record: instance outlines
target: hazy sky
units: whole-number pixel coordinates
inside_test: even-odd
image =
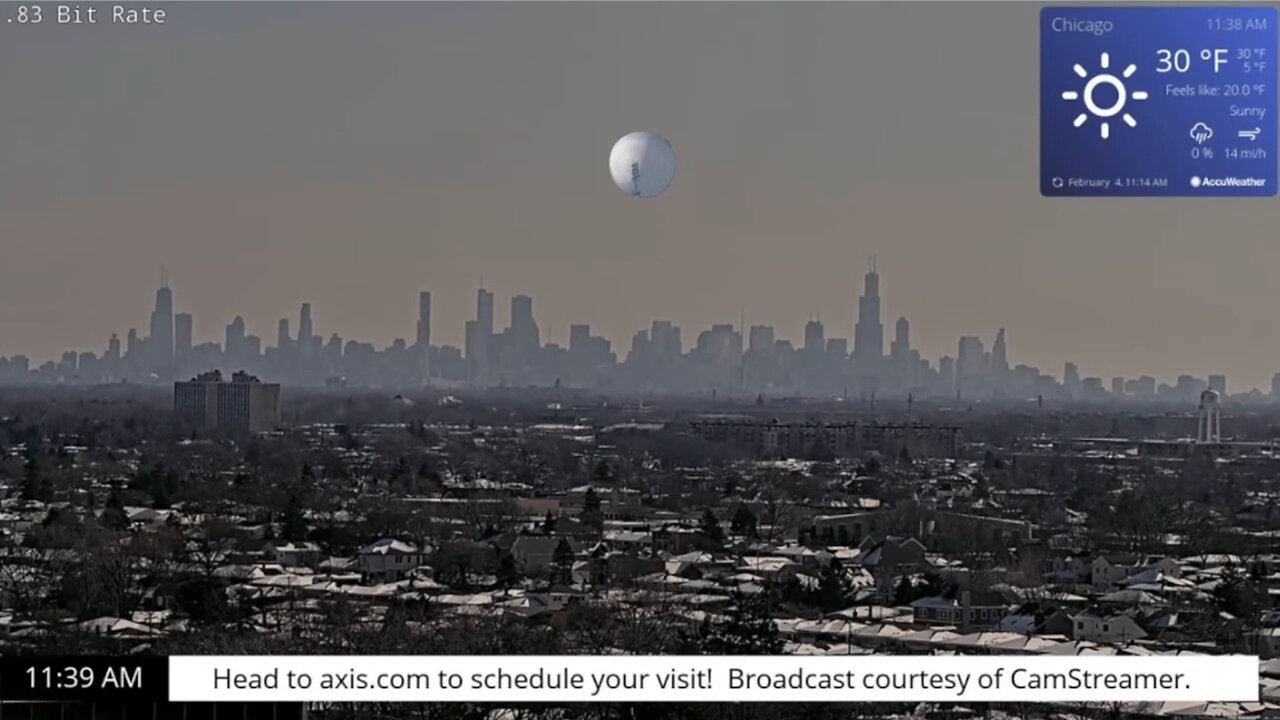
[[[809,317],[820,316],[829,336],[850,337],[868,255],[878,256],[887,335],[899,314],[910,317],[914,341],[928,357],[955,353],[958,336],[1007,328],[1011,359],[1060,375],[1062,360],[1075,360],[1087,376],[1228,372],[1233,390],[1267,385],[1280,366],[1280,207],[1274,199],[1044,199],[1038,193],[1038,6],[1032,3],[522,4],[325,3],[169,5],[168,25],[129,28],[98,26],[0,26],[0,355],[24,353],[42,361],[69,347],[100,351],[110,333],[145,328],[161,264],[167,264],[178,310],[194,313],[197,340],[219,340],[235,314],[273,343],[276,320],[313,302],[317,332],[386,343],[413,334],[418,290],[433,291],[435,342],[459,344],[480,281],[496,292],[500,328],[512,294],[532,294],[544,339],[566,343],[569,322],[588,322],[624,355],[634,331],[661,317],[683,325],[687,342],[713,321],[766,323],[796,341]],[[677,152],[677,180],[657,201],[630,199],[611,185],[606,159],[615,138],[641,128],[667,136]]]

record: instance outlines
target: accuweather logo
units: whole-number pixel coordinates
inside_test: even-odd
[[[1243,178],[1239,177],[1209,178],[1210,177],[1193,176],[1190,180],[1191,188],[1211,188],[1215,187],[1228,188],[1258,188],[1265,187],[1267,183],[1267,178],[1247,177]]]

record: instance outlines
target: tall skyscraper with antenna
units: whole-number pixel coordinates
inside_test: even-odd
[[[858,318],[855,326],[853,358],[858,367],[858,373],[863,376],[876,374],[883,359],[884,353],[883,344],[884,332],[881,315],[879,288],[879,277],[874,256],[864,279],[864,292],[859,301]]]
[[[170,370],[174,354],[174,326],[173,295],[167,281],[167,269],[161,268],[161,284],[155,294],[155,305],[150,322],[150,335],[146,344],[147,355],[150,355],[152,370],[162,374]]]

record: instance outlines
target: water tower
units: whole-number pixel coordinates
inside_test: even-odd
[[[1216,443],[1221,442],[1220,413],[1220,396],[1218,392],[1213,390],[1204,390],[1200,397],[1197,442],[1202,443]]]

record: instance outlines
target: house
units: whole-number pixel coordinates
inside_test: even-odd
[[[1145,638],[1148,634],[1130,616],[1120,613],[1109,613],[1092,610],[1075,615],[1072,619],[1073,623],[1071,636],[1073,640],[1081,640],[1102,643],[1124,643]]]
[[[1055,555],[1048,562],[1048,569],[1053,580],[1057,582],[1076,583],[1092,582],[1092,559],[1088,552],[1078,551]]]
[[[911,603],[914,622],[925,625],[943,625],[960,627],[965,630],[992,628],[997,628],[1009,613],[1010,607],[999,594],[993,592],[961,590],[955,597],[937,596],[921,598]]]
[[[522,598],[511,604],[515,607],[522,608],[532,614],[537,614],[547,612],[558,612],[582,600],[583,594],[571,587],[560,585],[542,587],[525,592]]]
[[[576,557],[581,550],[579,544],[571,538],[557,535],[523,535],[516,537],[511,547],[511,555],[517,566],[527,575],[537,575],[546,571],[553,563],[555,551],[561,541],[566,541]]]
[[[605,551],[592,553],[591,574],[593,582],[599,583],[610,582],[625,582],[641,576],[664,571],[664,561],[658,558],[640,556],[636,554],[616,551]]]
[[[686,527],[675,524],[668,524],[656,529],[651,533],[655,550],[674,553],[687,553],[697,549],[703,544],[704,540],[699,529],[692,527]]]
[[[996,630],[1003,632],[1013,632],[1024,635],[1059,635],[1069,638],[1073,624],[1072,616],[1062,610],[1037,602],[1028,602],[1012,610],[1000,623]]]
[[[1137,574],[1142,569],[1138,564],[1138,559],[1136,555],[1126,554],[1114,554],[1112,555],[1100,555],[1093,560],[1090,566],[1090,581],[1094,588],[1102,590],[1112,587],[1131,575]]]
[[[875,578],[877,586],[886,596],[891,592],[900,575],[913,573],[928,566],[925,547],[918,539],[890,536],[878,543],[869,538],[863,541],[857,562]]]
[[[650,548],[653,544],[653,536],[647,532],[625,531],[606,531],[603,535],[603,540],[612,547],[621,550],[634,552]]]
[[[323,557],[322,550],[318,544],[310,542],[278,543],[268,543],[263,549],[263,553],[269,561],[288,567],[315,567]]]
[[[385,538],[360,549],[357,553],[357,559],[360,572],[363,576],[388,582],[395,582],[410,572],[427,563],[427,553],[413,544],[393,539]]]
[[[1125,579],[1148,570],[1154,570],[1176,579],[1181,573],[1181,564],[1170,558],[1144,557],[1128,554],[1117,555],[1101,555],[1095,558],[1090,568],[1090,575],[1093,587],[1099,590],[1105,590],[1121,584]]]
[[[755,574],[767,581],[774,582],[779,582],[787,580],[796,575],[799,565],[784,557],[761,556],[748,556],[742,558],[736,569],[742,572]]]

